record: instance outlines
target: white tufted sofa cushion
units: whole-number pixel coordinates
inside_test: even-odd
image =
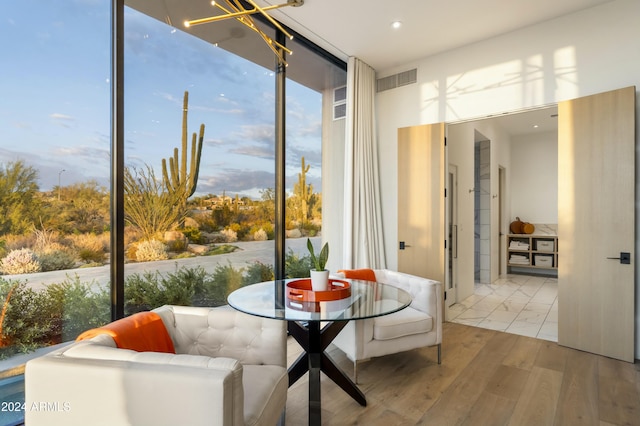
[[[286,344],[279,345],[273,344],[281,338],[283,321],[262,318],[241,313],[228,306],[219,307],[214,310],[207,308],[172,306],[164,306],[154,310],[162,318],[173,341],[177,353],[233,358],[244,364],[258,365],[271,364],[286,367]]]

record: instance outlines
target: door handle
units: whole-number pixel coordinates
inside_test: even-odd
[[[405,242],[404,241],[400,241],[399,244],[399,249],[401,250],[405,250],[403,249],[408,248],[412,246],[405,244]]]
[[[623,264],[630,264],[631,262],[630,253],[626,252],[621,252],[619,257],[607,257],[607,259],[614,260],[620,260],[620,263]]]
[[[453,225],[453,230],[452,243],[453,247],[452,248],[453,254],[453,258],[456,259],[458,258],[458,242],[457,225]]]

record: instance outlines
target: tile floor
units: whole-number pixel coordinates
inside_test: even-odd
[[[545,277],[510,274],[501,278],[491,284],[484,284],[476,283],[474,295],[450,307],[450,317],[448,321],[469,325],[553,341],[557,342],[558,326],[557,281],[556,277]]]

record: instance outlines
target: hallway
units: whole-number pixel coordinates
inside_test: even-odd
[[[449,310],[451,316],[448,321],[456,323],[468,325],[557,342],[558,324],[557,279],[553,277],[534,276],[510,274],[500,278],[491,284],[475,283],[475,290],[473,295],[458,303],[451,306]]]

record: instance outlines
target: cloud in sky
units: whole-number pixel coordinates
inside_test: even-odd
[[[72,124],[76,121],[74,117],[65,114],[57,113],[53,113],[49,116],[55,124],[63,127],[68,128],[72,127]]]
[[[221,194],[224,192],[230,196],[248,196],[256,199],[260,197],[260,191],[275,186],[275,173],[266,171],[246,169],[221,169],[212,174],[201,173],[197,189],[197,194]],[[292,188],[294,184],[298,179],[297,173],[287,174],[286,180],[288,187]],[[321,184],[320,179],[311,177],[306,182],[312,184],[316,193]]]

